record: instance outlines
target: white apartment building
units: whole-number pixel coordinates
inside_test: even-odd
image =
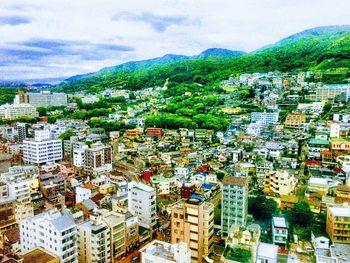
[[[34,140],[23,140],[23,158],[24,162],[34,164],[41,165],[49,163],[53,163],[56,161],[62,160],[63,155],[62,146],[62,141],[59,139],[50,139],[50,132],[47,130],[39,130],[35,132],[35,136]]]
[[[277,112],[252,112],[251,115],[251,123],[255,123],[258,122],[265,126],[266,125],[272,125],[278,123],[279,113]]]
[[[36,108],[31,105],[27,104],[5,104],[7,105],[2,105],[0,111],[0,117],[2,117],[6,119],[14,119],[25,116],[30,117],[38,117],[39,115],[37,111],[36,112]]]
[[[69,216],[53,210],[45,212],[32,217],[28,217],[20,222],[20,248],[23,253],[37,247],[41,247],[50,252],[59,256],[62,263],[78,263],[78,251],[76,235],[77,237],[77,229],[74,220]]]
[[[150,229],[156,224],[156,190],[150,186],[140,183],[135,183],[131,189],[128,196],[128,210],[138,216],[138,221],[140,226]]]
[[[188,247],[186,243],[182,242],[176,244],[172,244],[157,240],[155,240],[145,246],[140,250],[141,254],[141,263],[187,263],[191,262],[191,251]]]
[[[89,146],[80,142],[77,142],[73,144],[73,165],[76,167],[84,167],[85,163],[85,149],[89,148],[87,147]]]
[[[79,263],[86,263],[99,262],[108,263],[112,262],[111,259],[111,254],[110,231],[106,224],[101,220],[100,216],[95,216],[91,215],[90,221],[85,222],[77,226],[78,231],[79,257]]]
[[[77,186],[75,190],[76,198],[76,202],[77,204],[83,202],[85,200],[90,199],[92,195],[91,190],[83,187],[78,186],[78,188]]]

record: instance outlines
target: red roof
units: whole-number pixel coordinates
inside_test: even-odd
[[[344,173],[344,172],[341,168],[337,167],[336,167],[332,169],[335,173]]]
[[[314,166],[315,165],[316,166],[320,166],[321,168],[322,165],[320,161],[314,160],[309,160],[305,162],[305,165],[310,166]]]

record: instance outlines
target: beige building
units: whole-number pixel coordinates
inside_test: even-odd
[[[275,171],[271,172],[267,172],[265,175],[264,180],[264,193],[273,195],[277,195],[281,196],[286,195],[290,195],[293,191],[295,187],[296,183],[294,176],[289,174],[288,171]]]
[[[125,254],[126,247],[125,246],[125,217],[124,215],[113,212],[107,210],[102,214],[103,220],[107,225],[110,231],[111,252],[111,256],[112,262],[119,262],[114,258],[118,258]]]
[[[297,112],[293,113],[288,114],[284,123],[286,127],[298,128],[299,127],[304,123],[306,122],[306,115],[304,113],[300,113]]]
[[[112,262],[111,255],[110,230],[99,215],[91,215],[90,220],[81,224],[77,226],[78,234],[78,242],[79,262],[86,263],[99,262],[110,263]]]
[[[327,209],[327,213],[326,230],[329,236],[333,243],[350,243],[350,207],[345,207],[347,206],[341,207],[328,207]]]
[[[214,207],[212,203],[202,201],[195,199],[190,199],[178,204],[172,208],[171,217],[171,243],[176,243],[185,242],[191,250],[191,261],[201,263],[205,257],[209,255],[213,248],[214,224]]]

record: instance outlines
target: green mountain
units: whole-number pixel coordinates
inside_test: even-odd
[[[212,84],[225,79],[232,75],[243,73],[275,71],[290,71],[313,70],[322,73],[323,81],[330,83],[346,82],[350,75],[350,25],[343,26],[331,26],[314,28],[290,36],[276,43],[247,54],[240,52],[221,49],[209,49],[196,56],[166,55],[160,58],[142,61],[125,63],[115,67],[107,68],[95,73],[77,76],[68,79],[56,88],[69,92],[75,92],[83,90],[91,92],[97,92],[107,88],[127,88],[136,90],[145,87],[163,85],[166,79],[180,83],[189,83]]]

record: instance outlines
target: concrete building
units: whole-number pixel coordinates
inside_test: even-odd
[[[329,141],[324,139],[319,139],[313,138],[309,140],[307,144],[307,155],[309,159],[321,159],[321,152],[329,150]]]
[[[287,222],[284,217],[273,217],[272,224],[272,233],[273,243],[276,244],[286,245],[287,244],[288,236],[288,227]]]
[[[191,252],[186,243],[182,242],[178,244],[172,244],[158,240],[154,240],[141,249],[140,248],[141,256],[141,263],[187,263],[191,262]]]
[[[9,197],[15,199],[16,201],[14,205],[16,222],[18,222],[18,223],[25,218],[29,217],[34,215],[34,210],[31,201],[31,194],[30,190],[29,183],[26,179],[25,181],[20,181],[8,183],[8,193]]]
[[[285,126],[287,127],[294,128],[298,128],[302,126],[302,124],[306,122],[306,115],[303,113],[293,112],[295,113],[290,113],[288,114],[284,123]]]
[[[286,195],[290,195],[293,191],[295,187],[296,183],[296,181],[293,175],[289,174],[288,171],[283,170],[285,171],[278,171],[268,172],[265,174],[264,181],[264,193],[271,194],[269,195],[274,195],[276,194],[280,196]]]
[[[118,258],[124,255],[126,251],[125,240],[126,233],[125,230],[125,217],[124,215],[109,211],[104,211],[102,215],[103,220],[106,224],[110,231],[111,252],[111,256],[112,262],[119,262],[114,260],[114,258]]]
[[[326,230],[328,234],[328,235],[333,243],[350,243],[350,228],[348,227],[350,223],[350,207],[344,206],[343,207],[339,206],[340,207],[329,207],[328,206],[327,211]]]
[[[85,157],[84,164],[84,169],[87,174],[94,175],[99,175],[108,172],[112,171],[112,149],[110,146],[106,145],[101,145],[91,148],[86,148],[84,152],[84,159]]]
[[[2,105],[0,111],[0,117],[2,117],[6,119],[15,119],[17,118],[26,116],[27,117],[38,117],[39,115],[35,108],[35,107],[32,106],[28,104],[4,104],[6,105]]]
[[[81,224],[77,228],[78,232],[78,236],[79,262],[86,263],[99,262],[112,263],[111,254],[110,231],[106,224],[102,220],[102,218],[98,215],[91,215],[90,220]]]
[[[252,112],[251,115],[251,123],[254,123],[259,122],[263,125],[265,126],[268,125],[272,125],[278,123],[279,113],[277,112]]]
[[[176,243],[185,242],[189,247],[191,251],[191,262],[196,262],[200,263],[204,262],[204,258],[208,256],[212,252],[213,248],[214,224],[214,207],[212,203],[207,202],[203,202],[197,199],[189,199],[188,201],[180,203],[174,206],[171,211],[171,243]]]
[[[62,160],[63,155],[62,148],[62,141],[59,139],[50,139],[49,135],[49,131],[35,131],[35,136],[34,140],[23,140],[23,159],[25,163],[40,165],[51,163],[53,163],[56,161]]]
[[[154,227],[157,222],[156,209],[156,190],[150,186],[140,183],[136,183],[131,187],[128,198],[128,210],[138,216],[138,221],[139,225],[145,228],[150,229]]]
[[[243,226],[246,224],[246,218],[248,211],[248,179],[244,177],[225,176],[222,182],[223,183],[221,203],[222,210],[221,213],[221,226],[222,234],[227,236],[232,225],[236,225]]]
[[[60,257],[62,263],[78,263],[77,242],[76,236],[77,234],[77,229],[74,220],[69,216],[53,210],[24,219],[20,223],[20,240],[21,238],[20,246],[22,253],[37,247],[41,247],[50,252]]]
[[[339,95],[343,94],[346,99],[348,99],[350,96],[350,85],[348,84],[336,84],[332,85],[324,85],[320,87],[319,86],[316,90],[315,100],[325,101],[330,99],[334,99]]]
[[[68,104],[68,98],[67,94],[63,93],[53,93],[49,91],[43,91],[39,93],[26,93],[20,92],[16,95],[15,99],[15,103],[19,104],[26,103],[31,105],[35,107],[59,106],[67,106]]]

